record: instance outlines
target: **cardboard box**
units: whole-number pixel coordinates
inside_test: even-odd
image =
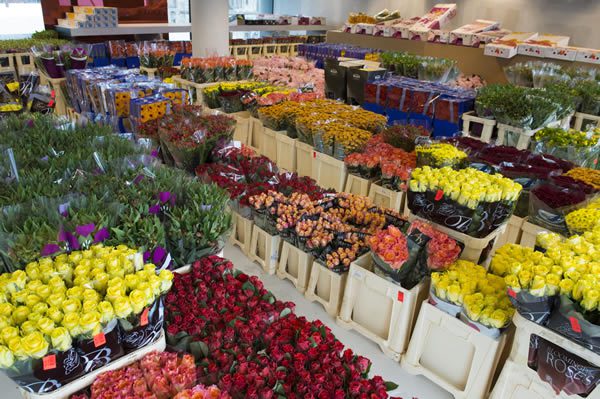
[[[518,49],[518,54],[544,58],[548,48],[560,46],[563,47],[568,46],[570,38],[571,37],[546,34],[538,35],[536,38],[527,40],[519,44]]]
[[[346,77],[347,85],[347,102],[352,105],[357,104],[362,105],[364,101],[365,83],[384,79],[387,69],[374,67],[366,67],[357,66],[348,68]]]
[[[450,31],[433,29],[429,31],[427,41],[430,42],[441,43],[445,44],[449,43],[450,37]]]
[[[352,29],[351,33],[358,34],[373,35],[375,24],[359,23],[360,24],[355,24],[352,28]]]
[[[475,36],[478,33],[499,29],[500,27],[500,22],[487,20],[477,20],[473,23],[465,25],[450,32],[449,44],[472,46],[479,46]]]
[[[444,4],[437,4],[426,14],[415,23],[413,27],[415,31],[420,32],[424,29],[441,29],[455,16],[457,7],[455,3],[448,3]]]
[[[515,32],[505,36],[501,39],[496,40],[486,45],[484,50],[484,54],[501,58],[511,58],[518,54],[518,45],[528,40],[535,39],[538,35],[538,33],[528,32]]]
[[[569,61],[575,61],[577,54],[579,49],[574,47],[565,47],[559,46],[557,47],[549,47],[545,49],[545,57],[548,58]]]
[[[596,49],[579,48],[576,56],[575,61],[594,64],[600,64],[600,50]]]
[[[352,33],[353,28],[354,24],[345,23],[342,28],[341,31],[347,33]]]
[[[479,47],[486,44],[502,38],[514,32],[507,29],[499,29],[497,30],[493,30],[479,33],[475,34],[475,40],[478,44],[477,47]],[[475,44],[472,45],[475,47]]]
[[[420,20],[420,17],[413,17],[413,18],[405,20],[393,25],[385,27],[383,37],[391,37],[398,38],[409,39],[410,35],[409,29],[418,21]]]
[[[373,32],[373,36],[385,36],[385,31],[387,27],[390,27],[402,21],[403,20],[399,18],[397,19],[391,20],[383,22],[377,23],[374,28]]]

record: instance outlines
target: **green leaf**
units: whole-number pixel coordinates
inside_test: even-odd
[[[385,383],[386,391],[392,391],[398,388],[398,384],[392,383],[394,382],[386,381]]]
[[[286,308],[282,310],[280,314],[280,318],[283,318],[287,316],[292,313],[291,309],[287,308]]]
[[[200,359],[208,356],[209,350],[207,344],[201,341],[194,341],[196,342],[191,342],[189,346],[190,347],[190,351],[194,356],[196,359]]]
[[[245,290],[252,290],[255,294],[257,290],[256,288],[250,281],[246,281],[242,286],[242,289]]]
[[[273,386],[273,391],[278,394],[280,395],[284,395],[285,393],[285,391],[283,385],[280,381],[277,381],[274,387]]]

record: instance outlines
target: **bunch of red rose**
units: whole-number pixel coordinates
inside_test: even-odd
[[[179,347],[188,345],[199,365],[198,379],[200,383],[207,385],[214,384],[230,393],[233,399],[250,398],[255,399],[284,397],[288,399],[301,398],[387,398],[386,385],[380,377],[367,379],[370,363],[367,359],[355,355],[349,350],[343,352],[343,345],[337,341],[329,329],[319,322],[310,322],[293,314],[293,304],[277,301],[263,286],[257,278],[234,272],[231,263],[214,256],[194,262],[190,274],[175,276],[173,287],[166,299],[167,330],[170,343]]]

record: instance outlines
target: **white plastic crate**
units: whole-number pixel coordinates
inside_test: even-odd
[[[277,164],[277,144],[276,137],[279,133],[264,126],[263,130],[261,148],[261,154]]]
[[[19,76],[26,75],[36,70],[35,62],[34,61],[34,57],[32,53],[14,53],[16,64],[16,70]]]
[[[493,254],[493,248],[497,248],[494,244],[496,239],[506,230],[507,225],[506,223],[499,227],[487,236],[482,238],[475,238],[441,225],[435,223],[414,215],[411,212],[408,217],[410,221],[419,220],[431,224],[435,229],[444,233],[465,245],[460,255],[460,259],[462,259],[477,263],[487,267]],[[485,259],[480,260],[483,253],[488,248],[490,249]]]
[[[483,334],[456,318],[424,301],[420,310],[416,324],[406,353],[402,356],[401,365],[408,372],[415,375],[422,375],[449,392],[457,399],[485,398],[488,394],[505,345],[511,331],[504,332],[497,340]]]
[[[534,248],[536,243],[536,239],[538,234],[544,232],[550,232],[547,228],[542,227],[532,223],[525,217],[522,227],[522,231],[521,238],[519,244],[522,246]]]
[[[383,208],[388,208],[400,212],[403,208],[405,201],[406,196],[404,192],[400,192],[391,190],[382,186],[379,181],[371,184],[370,187],[368,196],[373,202],[376,205]]]
[[[158,69],[156,68],[150,68],[142,66],[140,66],[140,73],[145,74],[151,79],[152,79],[157,76],[157,73]]]
[[[528,320],[516,312],[513,317],[513,322],[516,327],[516,332],[511,351],[510,352],[509,359],[521,366],[527,367],[528,356],[530,344],[530,337],[534,334],[558,346],[600,368],[600,355],[584,347],[548,328]],[[600,397],[600,389],[599,389],[595,397]]]
[[[594,115],[577,112],[575,115],[574,129],[577,130],[581,131],[581,130],[586,127],[583,126],[585,120],[586,121],[590,121],[595,122],[596,126],[600,126],[600,116],[596,116]]]
[[[251,129],[253,128],[253,124],[251,122],[251,114],[247,111],[243,111],[241,112],[233,113],[229,115],[236,120],[236,125],[233,137],[233,139],[247,145],[249,144],[249,138],[251,135]]]
[[[248,145],[251,148],[258,154],[262,154],[262,145],[263,139],[264,127],[262,123],[259,119],[252,117],[249,122],[251,126],[249,130]]]
[[[498,123],[498,132],[497,145],[513,145],[509,142],[508,135],[513,134],[519,135],[516,144],[516,148],[522,150],[528,148],[531,141],[531,137],[538,131],[536,130],[531,130],[527,129],[517,128],[507,125]]]
[[[338,274],[315,261],[314,260],[311,271],[308,286],[305,293],[305,297],[312,302],[316,301],[322,305],[328,314],[335,318],[338,314],[338,312],[343,296],[348,273]]]
[[[251,240],[253,223],[252,220],[242,217],[238,212],[232,212],[233,228],[232,234],[230,237],[230,242],[234,245],[239,247],[245,254],[249,253],[250,244]]]
[[[263,268],[264,272],[271,275],[275,274],[279,260],[279,256],[281,247],[281,238],[278,236],[272,236],[256,225],[254,225],[252,231],[252,235],[248,255],[249,258],[259,264]]]
[[[352,174],[348,174],[346,183],[345,185],[344,192],[364,196],[368,196],[371,182],[368,180],[358,176]]]
[[[282,247],[280,259],[277,271],[277,276],[282,279],[289,279],[300,293],[304,293],[307,287],[314,259],[313,256],[302,251],[288,242],[284,241]]]
[[[496,125],[496,120],[492,119],[483,118],[475,116],[475,112],[473,111],[462,114],[463,124],[463,132],[466,136],[488,143],[492,142],[492,136],[494,129]],[[483,128],[480,136],[475,136],[471,134],[471,123],[477,123],[483,125]]]
[[[14,74],[12,75],[16,77],[16,72],[15,68],[14,57],[12,53],[8,54],[0,54],[0,73],[7,74],[5,73],[9,73]]]
[[[285,131],[281,132],[277,132],[275,136],[276,140],[277,166],[285,171],[294,173],[296,170],[296,148],[295,148],[297,140],[292,138],[288,137]]]
[[[343,300],[337,321],[338,325],[348,329],[353,329],[377,344],[387,356],[397,361],[406,350],[413,327],[422,302],[427,298],[429,281],[423,281],[413,288],[408,290],[388,279],[381,277],[374,273],[374,265],[371,254],[367,253],[352,263],[348,275]]]
[[[503,367],[500,375],[488,399],[540,399],[555,398],[568,399],[580,398],[578,396],[556,395],[548,383],[541,380],[535,371],[527,367],[521,366],[509,360],[507,360]],[[597,399],[598,396],[589,395],[588,399]]]
[[[522,229],[525,219],[514,215],[512,215],[508,222],[506,229],[497,239],[494,245],[495,248],[499,248],[507,244],[515,244],[520,243],[522,235]]]
[[[322,153],[316,153],[316,173],[315,180],[317,181],[318,185],[326,189],[332,188],[339,192],[343,191],[346,181],[347,170],[344,162],[333,157]]]
[[[24,399],[61,399],[68,398],[73,394],[90,386],[94,381],[98,375],[108,371],[115,370],[125,367],[139,360],[149,353],[154,351],[163,352],[166,346],[166,341],[164,331],[161,331],[160,337],[153,343],[115,360],[106,365],[86,374],[79,378],[50,393],[41,394],[31,393],[19,388]]]
[[[296,171],[299,176],[307,176],[316,179],[316,152],[312,146],[303,142],[297,141],[295,146],[296,152]]]

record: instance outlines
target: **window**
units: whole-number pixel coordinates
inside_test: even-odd
[[[0,0],[0,40],[24,38],[30,37],[35,31],[41,31],[45,30],[41,5],[39,0]]]

